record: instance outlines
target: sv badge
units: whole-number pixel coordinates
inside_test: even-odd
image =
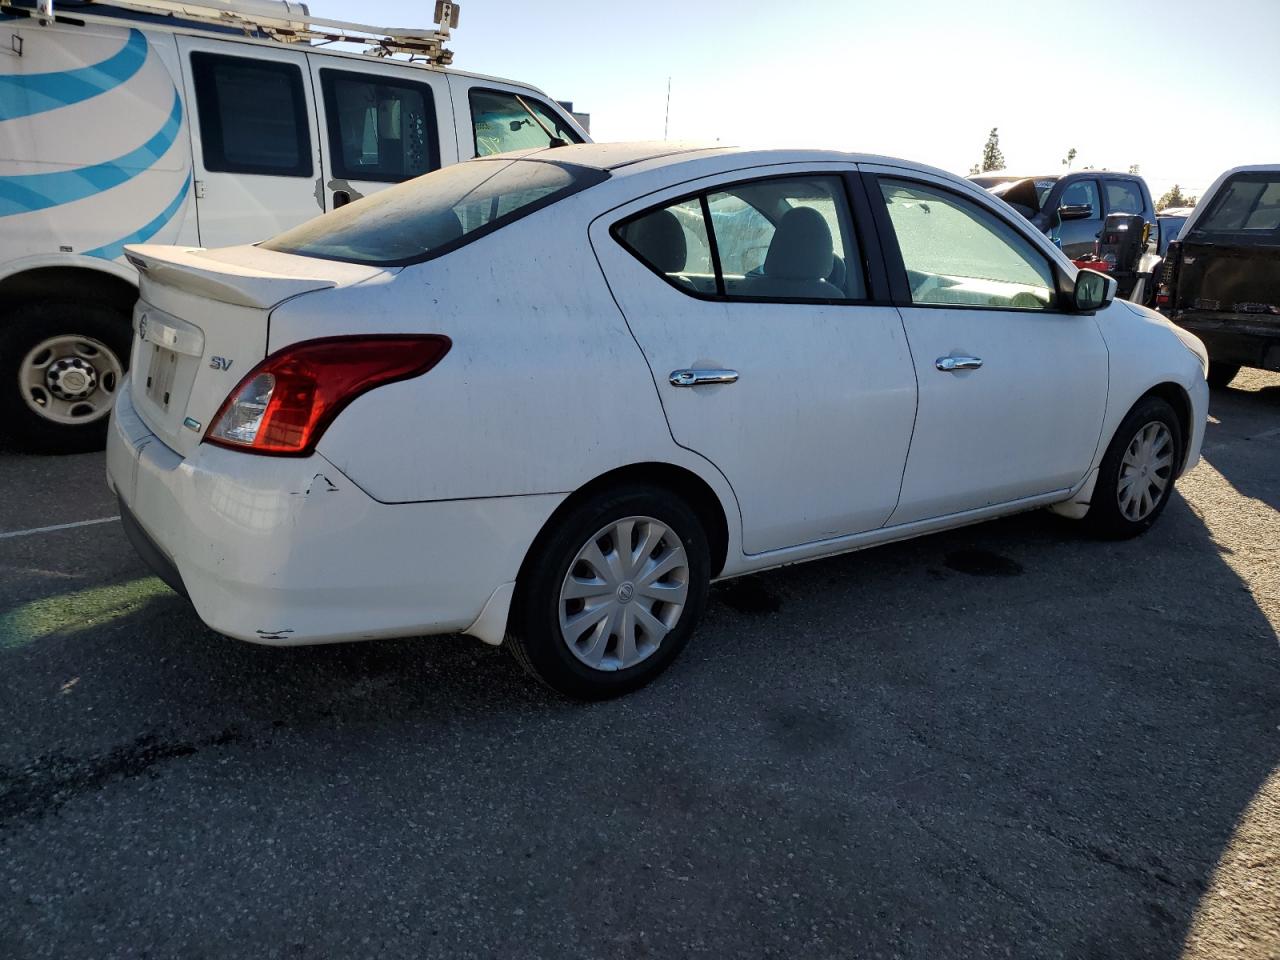
[[[209,365],[213,370],[226,371],[230,370],[233,361],[231,359],[219,356],[212,356]]]

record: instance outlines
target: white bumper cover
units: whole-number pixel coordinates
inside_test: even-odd
[[[372,499],[322,456],[286,458],[251,455],[203,444],[186,460],[162,443],[136,414],[127,387],[120,390],[107,443],[107,474],[123,505],[178,572],[200,617],[214,630],[246,641],[290,645],[454,632],[468,629],[490,642],[497,642],[506,616],[488,601],[504,606],[529,544],[563,497],[559,494],[387,505]]]

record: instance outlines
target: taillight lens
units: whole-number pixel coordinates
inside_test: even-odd
[[[1155,301],[1157,308],[1166,308],[1171,307],[1181,258],[1181,243],[1175,240],[1170,242],[1167,246],[1158,283]]]
[[[219,409],[204,440],[228,448],[273,455],[308,455],[330,423],[352,400],[377,387],[422,375],[434,367],[451,348],[450,338],[441,335],[338,337],[300,342],[269,356],[248,373]]]

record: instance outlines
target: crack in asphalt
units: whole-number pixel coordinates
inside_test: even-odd
[[[141,776],[159,765],[195,755],[201,750],[246,742],[247,738],[237,727],[228,727],[219,733],[197,740],[165,740],[154,734],[141,735],[131,743],[117,746],[104,753],[85,757],[75,757],[57,753],[38,756],[14,771],[0,766],[0,831],[40,820],[73,799],[99,791],[111,783]]]

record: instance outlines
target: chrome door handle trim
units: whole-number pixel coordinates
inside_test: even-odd
[[[943,372],[954,372],[964,370],[975,370],[983,367],[983,359],[975,357],[949,357],[939,357],[935,362],[936,369]]]
[[[689,387],[714,384],[733,384],[739,379],[738,371],[727,369],[680,369],[671,372],[669,376],[669,383],[676,387]]]

